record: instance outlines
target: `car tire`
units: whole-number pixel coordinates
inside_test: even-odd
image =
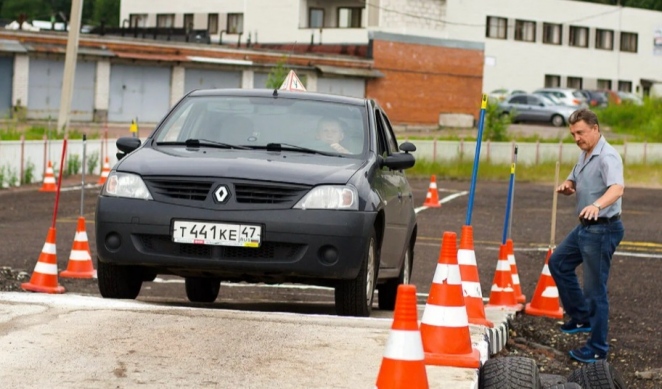
[[[596,362],[586,364],[572,372],[568,377],[568,382],[573,382],[578,384],[585,389],[623,389],[627,387],[620,373],[611,365],[605,360],[599,360]]]
[[[398,278],[388,280],[384,283],[378,286],[378,305],[380,310],[394,310],[398,286],[401,284],[409,284],[411,279],[413,260],[413,250],[410,245],[406,250],[402,268]]]
[[[220,289],[220,280],[215,278],[193,277],[185,277],[185,284],[186,294],[189,301],[199,303],[210,303],[215,301],[218,296]]]
[[[538,367],[533,359],[524,357],[502,357],[498,358],[488,359],[479,371],[479,389],[541,389],[542,385]]]
[[[376,232],[373,230],[364,253],[359,273],[356,278],[352,280],[342,281],[335,286],[335,301],[336,313],[341,316],[354,316],[367,317],[371,314],[375,285],[379,263],[378,254]]]
[[[558,115],[553,115],[551,118],[551,124],[556,127],[562,127],[565,123],[565,121],[562,116]]]
[[[138,295],[142,286],[143,278],[142,270],[133,266],[124,266],[107,263],[97,260],[97,278],[100,295],[105,298],[122,299],[135,299]]]

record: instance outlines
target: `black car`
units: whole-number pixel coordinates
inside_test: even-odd
[[[297,283],[333,287],[338,315],[369,316],[375,287],[379,291],[379,308],[394,309],[397,286],[410,280],[417,227],[411,189],[403,170],[413,166],[415,146],[405,141],[399,147],[387,117],[376,101],[298,91],[217,89],[193,91],[183,98],[143,142],[135,138],[119,138],[117,144],[119,162],[113,167],[98,199],[95,224],[98,259],[98,284],[102,297],[136,299],[143,282],[153,280],[158,273],[184,276],[187,298],[194,302],[213,302],[217,298],[221,282]],[[342,135],[328,134],[339,129]]]

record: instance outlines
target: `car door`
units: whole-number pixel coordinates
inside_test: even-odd
[[[514,113],[514,120],[519,121],[525,121],[529,120],[529,112],[526,112],[530,109],[527,104],[527,99],[526,95],[515,95],[509,100],[510,110],[511,115]]]
[[[527,98],[529,109],[530,120],[539,122],[548,121],[551,117],[551,111],[549,107],[539,98],[537,96],[529,95]]]
[[[398,268],[406,243],[410,217],[412,206],[413,196],[403,171],[399,170],[392,170],[386,167],[382,167],[377,174],[377,178],[383,197],[387,202],[385,208],[385,217],[386,225],[381,254],[381,266],[385,268]],[[396,140],[387,117],[381,110],[377,109],[375,113],[377,124],[377,135],[381,155],[385,157],[399,152]]]

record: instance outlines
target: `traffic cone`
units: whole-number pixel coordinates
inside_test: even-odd
[[[471,324],[483,325],[493,329],[494,324],[486,318],[481,287],[474,248],[473,229],[471,225],[464,225],[461,230],[460,247],[457,253],[458,262],[460,271],[465,304],[467,309],[468,321]]]
[[[417,308],[416,287],[412,285],[399,284],[397,292],[393,322],[375,387],[381,389],[398,389],[402,388],[425,389],[429,387],[425,365],[421,334],[418,327]]]
[[[513,282],[513,287],[515,294],[517,303],[524,303],[526,300],[526,296],[522,292],[516,261],[514,253],[514,245],[512,239],[507,239],[506,242],[507,256],[511,271],[512,278]]]
[[[42,186],[39,191],[46,192],[53,192],[57,191],[56,182],[52,165],[52,161],[48,161],[46,170]]]
[[[105,159],[102,170],[101,175],[99,179],[98,184],[101,185],[105,183],[109,174],[110,170],[109,161],[108,157],[105,157]]]
[[[57,293],[64,293],[65,289],[58,284],[57,271],[56,242],[56,231],[54,227],[50,227],[48,234],[37,263],[35,267],[29,283],[22,283],[21,288],[27,291],[56,294]]]
[[[498,307],[514,309],[518,311],[522,309],[522,305],[517,303],[516,297],[513,286],[512,275],[509,263],[507,257],[507,251],[506,244],[501,244],[493,283],[491,289],[490,298],[487,307]]]
[[[468,321],[467,311],[464,300],[459,266],[457,260],[457,238],[455,232],[444,232],[439,259],[432,283],[423,315],[420,329],[422,338],[426,364],[470,368],[480,368],[480,355],[478,350],[472,347]]]
[[[557,319],[561,319],[565,316],[563,310],[560,306],[558,290],[553,278],[549,270],[548,263],[553,251],[551,247],[547,253],[544,266],[533,296],[531,302],[525,305],[525,313],[537,316],[544,316]]]
[[[436,177],[432,174],[427,195],[425,200],[423,206],[430,207],[441,207],[438,196],[438,191],[436,181]]]
[[[78,219],[77,228],[67,268],[65,271],[60,272],[60,277],[77,278],[93,278],[97,275],[92,262],[89,246],[88,239],[85,227],[85,218],[81,215]]]

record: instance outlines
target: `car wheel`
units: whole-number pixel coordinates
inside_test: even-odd
[[[624,389],[626,386],[621,374],[611,365],[606,360],[598,360],[597,362],[586,364],[572,372],[568,377],[568,382],[573,382],[578,384],[585,389]]]
[[[378,286],[378,303],[379,309],[386,310],[394,310],[398,286],[401,284],[409,284],[411,280],[411,276],[413,261],[413,254],[411,246],[409,246],[405,253],[405,256],[399,277],[394,279],[390,279],[383,284]]]
[[[564,125],[565,121],[562,116],[558,115],[553,115],[551,119],[551,121],[552,125],[556,127],[560,127]]]
[[[335,305],[337,314],[341,316],[361,316],[365,317],[370,316],[373,300],[378,262],[377,253],[377,243],[376,234],[374,228],[364,255],[359,273],[355,279],[341,282],[335,286]]]
[[[538,368],[534,359],[523,357],[503,357],[499,358],[488,359],[480,369],[479,374],[479,389],[524,389],[522,388],[538,389],[542,388],[542,385]]]
[[[143,276],[141,269],[131,266],[124,266],[107,263],[97,260],[97,271],[98,285],[101,296],[105,298],[122,299],[135,299],[138,295],[142,286]]]
[[[203,303],[210,303],[215,301],[218,296],[220,289],[220,280],[215,278],[191,277],[185,277],[185,286],[187,298],[192,302]]]

